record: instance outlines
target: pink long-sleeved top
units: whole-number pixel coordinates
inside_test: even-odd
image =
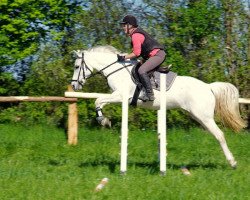
[[[131,37],[133,48],[133,52],[136,56],[140,56],[141,52],[141,48],[143,43],[145,39],[145,36],[143,34],[139,33],[134,33],[134,35],[133,33]],[[160,49],[154,49],[149,53],[149,57],[151,57],[155,55]]]

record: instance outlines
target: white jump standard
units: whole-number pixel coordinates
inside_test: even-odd
[[[121,136],[121,153],[120,168],[120,172],[121,174],[125,174],[127,170],[127,160],[128,136],[128,94],[126,91],[123,93],[122,108],[122,119]]]
[[[166,113],[166,76],[165,74],[161,74],[160,77],[160,108],[157,112],[157,119],[158,125],[157,123],[158,128],[158,132],[160,143],[160,171],[162,175],[165,175],[166,173],[166,159],[167,153],[166,149],[167,141],[166,136],[167,132]]]

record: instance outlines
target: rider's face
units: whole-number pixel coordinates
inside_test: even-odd
[[[123,31],[126,33],[127,28],[128,24],[122,24]]]
[[[124,31],[128,36],[132,27],[132,25],[128,24],[122,24],[123,31]]]

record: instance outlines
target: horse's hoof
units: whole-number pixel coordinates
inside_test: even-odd
[[[107,127],[111,128],[111,122],[108,118],[101,116],[100,116],[96,118],[99,124],[105,127]]]
[[[96,117],[97,122],[102,125],[102,120],[103,122],[104,118],[103,116],[100,116]]]
[[[237,168],[237,162],[235,160],[231,160],[229,161],[232,168],[235,169]]]
[[[107,118],[106,117],[104,118],[103,119],[101,123],[102,126],[111,128],[111,121]]]

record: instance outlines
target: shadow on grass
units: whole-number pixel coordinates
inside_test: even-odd
[[[120,165],[120,162],[112,161],[94,161],[92,162],[85,162],[81,163],[78,165],[80,168],[91,167],[106,166],[107,166],[110,172],[111,173],[115,173],[116,169],[117,168],[115,167]]]
[[[107,166],[110,172],[111,173],[115,173],[117,168],[118,170],[120,166],[120,162],[116,161],[94,161],[92,162],[85,162],[81,163],[77,166],[81,167],[79,168],[90,167]],[[128,168],[132,167],[133,168],[143,168],[147,170],[149,174],[158,174],[160,170],[159,165],[160,167],[160,163],[156,161],[152,162],[129,162],[128,164]],[[192,170],[199,169],[208,169],[212,170],[219,169],[226,169],[228,168],[227,165],[210,163],[206,163],[202,164],[198,163],[191,163],[186,165],[185,166],[185,167]],[[180,165],[171,163],[167,163],[167,169],[178,170],[180,170],[183,166],[184,165]]]

